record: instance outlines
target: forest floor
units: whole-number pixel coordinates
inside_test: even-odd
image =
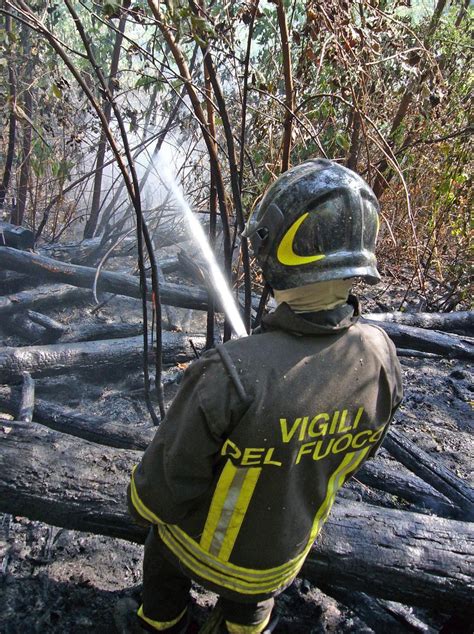
[[[122,540],[67,530],[24,518],[4,515],[0,517],[3,545],[0,586],[0,632],[6,634],[41,633],[74,634],[90,633],[115,634],[119,632],[114,619],[117,603],[123,597],[140,598],[142,547]],[[469,479],[474,461],[472,437],[473,378],[471,369],[464,361],[400,357],[404,375],[405,398],[395,423],[415,442],[464,479]],[[439,632],[448,615],[414,608],[407,609],[390,602],[380,602],[388,617],[382,629],[376,623],[329,596],[301,577],[277,599],[276,610],[281,618],[275,634],[301,634],[393,632]],[[85,412],[106,415],[118,421],[150,426],[140,389],[140,371],[127,372],[125,376],[94,376],[70,381],[66,376],[36,380],[36,396]],[[119,315],[127,315],[127,320],[138,318],[137,303],[123,298],[117,298],[92,315],[90,306],[60,311],[51,315],[60,320],[109,320]],[[215,601],[215,596],[196,586],[193,590],[198,621],[203,622]],[[202,315],[197,321],[186,311],[178,311],[189,332],[202,332]],[[372,299],[367,301],[370,310],[396,309],[395,298],[386,296],[383,307]],[[408,508],[407,503],[388,495],[388,504],[396,508]],[[173,382],[166,390],[166,401],[170,402],[178,388]],[[17,345],[15,339],[0,331],[4,345]],[[354,498],[359,495],[361,483],[348,484]],[[376,460],[390,460],[383,448]]]

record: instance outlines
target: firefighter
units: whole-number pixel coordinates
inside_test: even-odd
[[[379,223],[377,199],[365,181],[352,171],[328,160],[314,159],[286,171],[269,189],[244,230],[278,305],[274,312],[264,317],[257,334],[216,346],[187,368],[178,393],[139,465],[134,469],[129,488],[129,508],[137,520],[151,525],[144,556],[143,602],[137,613],[143,630],[174,633],[188,631],[191,579],[217,594],[223,617],[222,632],[254,634],[271,630],[274,597],[292,584],[331,510],[338,489],[375,453],[402,398],[401,375],[394,347],[381,328],[360,322],[358,301],[349,291],[358,277],[373,285],[380,280],[374,252]]]

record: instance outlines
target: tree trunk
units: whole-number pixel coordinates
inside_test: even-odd
[[[23,381],[17,409],[17,416],[18,420],[26,422],[31,422],[33,418],[33,413],[35,405],[35,382],[29,373],[25,372],[23,375]]]
[[[51,343],[55,338],[49,338],[47,329],[30,318],[27,313],[11,314],[3,323],[6,331],[17,335],[23,339],[33,344],[38,344]]]
[[[456,335],[393,323],[376,321],[373,324],[383,329],[396,345],[397,349],[401,350],[412,349],[424,352],[438,354],[448,358],[474,359],[474,339],[467,337],[461,337]],[[367,323],[372,323],[368,319]]]
[[[8,76],[9,90],[10,108],[8,126],[8,144],[6,153],[3,177],[0,187],[0,211],[3,209],[7,191],[9,186],[15,151],[16,129],[16,118],[13,107],[16,102],[16,81],[11,56],[8,56]],[[5,31],[7,35],[11,32],[11,16],[5,15]]]
[[[124,367],[137,366],[143,361],[143,336],[127,338],[68,344],[55,344],[40,346],[8,347],[0,348],[0,382],[9,382],[18,379],[26,370],[35,376],[48,376],[66,373],[73,371],[100,371],[112,373],[117,370],[122,371]],[[179,362],[185,362],[195,358],[195,352],[189,341],[189,335],[163,332],[163,362],[174,365]],[[193,336],[193,343],[198,348],[204,348],[204,338],[199,336]]]
[[[317,585],[322,582],[349,588],[409,604],[450,611],[465,610],[472,604],[472,572],[474,545],[474,529],[469,523],[453,521],[414,513],[341,502],[336,505],[303,568],[302,574]],[[0,428],[2,447],[2,478],[0,482],[0,511],[22,516],[60,526],[142,542],[147,531],[133,524],[126,510],[125,491],[132,467],[141,459],[141,453],[101,446],[47,429],[37,424],[8,421]]]
[[[34,233],[30,230],[24,227],[21,227],[10,223],[4,222],[0,220],[0,246],[7,246],[22,250],[32,249],[34,245]]]
[[[96,228],[100,210],[100,205],[102,186],[102,180],[105,156],[107,145],[106,134],[102,127],[98,147],[96,162],[96,170],[94,181],[92,202],[90,215],[86,223],[84,230],[84,239],[93,238]],[[115,34],[115,40],[112,55],[108,86],[112,98],[115,92],[116,80],[121,49],[127,18],[127,10],[130,4],[130,0],[123,0],[121,14],[117,30]],[[103,107],[104,115],[108,126],[110,122],[112,106],[111,101],[105,100]]]
[[[474,337],[474,311],[458,311],[447,313],[407,313],[403,312],[381,313],[366,313],[362,316],[369,321],[396,323],[402,325],[428,329],[432,329],[457,334],[464,336]]]
[[[440,494],[420,477],[400,470],[399,466],[396,462],[392,464],[387,461],[382,462],[378,459],[366,462],[357,473],[356,480],[374,489],[386,492],[392,495],[403,499],[419,508],[421,512],[430,511],[436,515],[454,519],[464,519],[458,507],[454,505],[444,496]]]
[[[101,243],[101,238],[95,238],[88,240],[84,240],[80,242],[62,243],[54,243],[42,246],[37,250],[38,254],[64,262],[73,264],[92,265],[98,261],[105,255],[106,249]],[[109,257],[120,257],[131,256],[136,257],[137,253],[137,242],[136,238],[130,236],[123,239],[111,252]],[[165,272],[175,271],[179,268],[179,264],[177,256],[170,256],[157,259],[159,264]],[[156,247],[165,246],[160,240],[160,235],[155,241]]]
[[[68,408],[40,399],[35,399],[33,411],[33,417],[34,421],[59,432],[110,447],[129,449],[140,451],[144,451],[153,438],[157,428],[139,428],[135,426],[112,422],[108,418],[89,414],[85,415]],[[17,390],[4,386],[0,386],[0,409],[16,416],[20,407],[20,398]]]
[[[141,322],[137,323],[125,323],[118,322],[114,323],[101,323],[78,325],[73,325],[59,338],[58,343],[66,343],[81,342],[103,340],[127,338],[137,336],[143,334],[143,325]]]
[[[415,616],[410,608],[374,597],[354,589],[350,590],[332,585],[321,583],[319,588],[351,610],[375,633],[418,634],[424,633],[433,634],[433,630]]]
[[[442,494],[463,511],[462,520],[474,522],[474,491],[470,486],[441,464],[407,438],[398,430],[392,426],[384,440],[384,448],[396,459]]]
[[[26,273],[51,282],[62,282],[85,288],[92,288],[97,272],[95,268],[69,264],[64,263],[32,253],[21,252],[8,247],[0,247],[0,266],[21,273]],[[167,283],[160,285],[160,303],[185,308],[189,308],[197,310],[207,310],[207,291],[203,288],[187,286],[182,284]],[[101,271],[98,278],[97,287],[99,291],[108,292],[135,298],[141,298],[140,283],[138,278],[128,274],[106,271]],[[252,300],[254,309],[258,304],[258,299],[253,296]],[[222,311],[222,307],[218,304],[217,309]],[[0,315],[2,310],[0,297]],[[173,261],[169,266],[175,266]],[[221,301],[216,296],[216,302]],[[151,291],[148,298],[151,299]]]
[[[301,573],[316,585],[321,583],[341,586],[410,605],[417,605],[447,612],[472,609],[472,573],[474,562],[474,528],[472,524],[392,509],[384,509],[358,503],[336,504]]]
[[[25,85],[23,90],[24,94],[23,110],[25,116],[22,121],[23,138],[22,143],[22,154],[18,192],[18,197],[17,204],[12,215],[12,223],[16,225],[22,225],[26,207],[30,174],[32,130],[31,122],[33,114],[33,104],[32,93],[29,85]],[[33,66],[31,55],[31,48],[29,28],[23,24],[21,38],[22,40],[23,52],[27,60],[25,83],[26,84],[32,80]]]
[[[8,268],[20,272],[26,272],[39,278],[48,280],[52,282],[63,282],[86,288],[92,288],[97,272],[95,268],[62,263],[58,261],[31,253],[20,252],[8,247],[0,247],[0,267]],[[162,303],[167,303],[176,306],[201,310],[207,310],[207,292],[202,289],[188,287],[178,284],[167,284],[160,286],[160,295]],[[97,286],[98,290],[141,299],[140,280],[132,275],[107,271],[102,271],[99,276]]]
[[[0,314],[1,318],[29,309],[42,310],[64,304],[66,306],[70,307],[75,304],[85,301],[93,302],[92,292],[88,290],[64,284],[47,284],[6,296],[0,297]],[[0,260],[1,258],[1,248],[0,250]]]

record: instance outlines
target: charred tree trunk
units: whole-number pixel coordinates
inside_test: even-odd
[[[474,539],[474,528],[472,524],[392,509],[384,509],[358,503],[336,504],[302,571],[303,575],[316,585],[320,583],[337,585],[407,604],[428,607],[447,612],[472,609],[472,575]]]
[[[18,198],[16,207],[12,215],[12,223],[18,225],[22,225],[24,214],[26,207],[30,174],[32,130],[33,103],[32,94],[30,86],[25,86],[24,91],[24,104],[23,102],[24,116],[22,122],[23,137],[22,144],[22,158],[18,190]],[[26,73],[25,82],[30,82],[32,77],[33,69],[31,54],[30,32],[27,26],[23,24],[22,31],[22,40],[23,52],[27,60]]]
[[[344,502],[336,505],[302,570],[304,576],[315,583],[334,584],[409,604],[451,611],[461,610],[465,612],[472,604],[472,572],[474,545],[474,529],[471,524],[400,511]],[[9,421],[0,428],[2,451],[2,478],[0,482],[0,511],[23,516],[76,530],[82,530],[142,542],[147,531],[133,524],[126,510],[125,491],[133,465],[140,460],[141,453],[100,446],[50,430],[35,424]]]
[[[84,240],[80,242],[62,243],[54,243],[42,246],[38,250],[38,254],[50,258],[56,259],[62,262],[91,266],[102,258],[105,253],[106,249],[101,243],[101,238],[94,238],[89,240]],[[126,237],[111,251],[109,257],[137,256],[137,242],[135,237]],[[177,256],[171,256],[158,259],[159,264],[165,272],[171,272],[179,269],[179,262]],[[164,240],[165,244],[162,244],[164,236],[157,236],[155,243],[157,247],[166,246],[167,238]]]
[[[407,438],[398,430],[392,426],[384,440],[384,447],[392,456],[442,494],[462,510],[462,520],[474,522],[474,491],[470,486],[441,464]]]
[[[29,373],[25,372],[23,376],[23,381],[20,396],[18,401],[17,416],[18,420],[26,422],[31,422],[33,418],[33,413],[35,405],[35,384],[33,379]]]
[[[474,311],[459,311],[448,313],[406,313],[402,312],[384,313],[370,313],[364,314],[364,318],[371,321],[396,323],[402,325],[430,329],[472,337],[474,336]]]
[[[60,305],[70,306],[88,300],[93,302],[92,292],[82,288],[78,288],[65,284],[48,284],[50,285],[39,286],[35,289],[28,289],[8,296],[0,297],[0,315],[2,319],[6,316],[30,309],[43,310]]]
[[[30,342],[38,344],[52,343],[59,339],[68,329],[66,327],[47,316],[32,310],[26,310],[26,312],[14,313],[6,321],[5,325],[8,330],[15,333]],[[139,334],[134,332],[133,334]]]
[[[128,338],[143,334],[143,324],[141,323],[131,323],[87,324],[70,327],[59,339],[59,343],[67,343],[93,341],[113,339]]]
[[[21,377],[23,372],[27,371],[36,376],[54,375],[77,371],[102,371],[107,368],[111,371],[115,368],[137,366],[143,359],[143,337],[137,337],[80,343],[62,344],[54,344],[41,346],[7,347],[0,348],[0,382],[10,382]],[[163,332],[163,362],[171,364],[188,361],[195,358],[195,352],[189,341],[189,335]],[[193,336],[193,344],[199,348],[204,348],[204,337]]]
[[[474,359],[474,339],[446,333],[393,323],[383,322],[373,322],[373,324],[383,329],[392,340],[400,351],[413,349],[424,352],[437,354],[449,358]]]
[[[99,142],[96,161],[96,166],[97,170],[95,174],[91,212],[84,229],[84,239],[93,238],[96,229],[100,210],[101,195],[102,187],[102,180],[107,142],[105,131],[102,127]],[[116,80],[121,50],[127,18],[127,10],[130,5],[130,0],[123,0],[121,15],[115,36],[115,40],[112,55],[108,86],[112,98],[115,92]],[[103,106],[104,115],[108,126],[111,118],[112,105],[110,100],[105,100]]]
[[[105,417],[88,414],[86,416],[71,409],[37,398],[34,404],[34,421],[59,432],[110,447],[138,450],[145,450],[156,432],[156,428],[137,428],[130,425],[111,422]],[[20,396],[16,390],[6,386],[0,386],[0,409],[14,415],[20,411],[21,403]]]
[[[430,511],[438,516],[457,519],[463,519],[463,512],[447,498],[439,493],[419,476],[403,472],[395,462],[393,466],[386,465],[386,461],[382,464],[378,459],[366,462],[356,475],[355,479],[371,488],[385,492],[403,499],[425,512]]]
[[[67,283],[86,288],[92,288],[96,275],[96,268],[62,263],[58,261],[31,253],[20,252],[8,247],[0,247],[0,266],[19,272],[28,272],[44,280]],[[168,283],[160,287],[161,302],[177,306],[202,310],[207,310],[207,294],[205,290]],[[140,283],[139,279],[131,275],[106,271],[100,273],[97,285],[98,290],[141,299]]]
[[[16,80],[12,60],[9,55],[8,66],[8,80],[9,88],[10,110],[8,124],[8,144],[6,154],[4,171],[2,181],[0,185],[0,211],[4,206],[7,191],[9,186],[11,174],[15,151],[16,129],[16,118],[13,107],[16,102]],[[8,35],[11,31],[11,16],[5,15],[5,31]]]

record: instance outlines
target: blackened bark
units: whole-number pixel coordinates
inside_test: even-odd
[[[0,210],[3,209],[4,204],[9,185],[15,151],[16,129],[16,119],[13,108],[16,101],[16,81],[11,58],[8,62],[8,80],[9,88],[10,112],[8,122],[8,143],[5,160],[5,165],[3,177],[0,186]],[[5,15],[5,30],[7,34],[11,31],[11,16]]]
[[[302,570],[303,576],[316,584],[332,584],[411,605],[418,605],[448,612],[472,610],[472,568],[474,552],[474,529],[472,524],[408,512],[343,501],[336,504]],[[141,452],[105,447],[47,429],[37,424],[8,421],[0,429],[2,476],[0,480],[0,511],[23,516],[55,525],[142,542],[148,531],[133,524],[126,510],[125,492],[132,468],[141,458]]]
[[[0,348],[0,382],[11,382],[21,377],[23,372],[27,371],[36,376],[56,375],[82,371],[108,371],[113,373],[122,372],[125,367],[137,366],[143,359],[144,354],[142,336],[99,341],[63,344],[53,344],[38,346],[6,347]],[[180,362],[185,362],[195,358],[195,352],[189,341],[189,334],[163,332],[163,362],[174,365]],[[204,345],[204,338],[199,336],[193,336],[194,346],[202,349]]]
[[[25,84],[23,108],[25,117],[22,121],[22,130],[23,134],[22,145],[22,152],[17,204],[12,214],[12,223],[18,225],[22,225],[27,202],[28,190],[30,176],[31,152],[32,130],[31,122],[33,114],[33,103],[31,87]],[[25,25],[22,26],[22,38],[23,53],[27,59],[25,83],[31,81],[33,70],[33,63],[31,57],[31,46],[29,28]]]
[[[96,162],[96,171],[94,179],[93,195],[90,215],[86,223],[84,230],[84,239],[88,239],[93,237],[96,229],[99,216],[102,187],[102,181],[107,141],[105,130],[102,127],[98,147]],[[114,95],[119,61],[127,17],[126,9],[130,6],[130,0],[124,0],[122,6],[122,11],[117,30],[113,50],[108,85],[111,96]],[[110,122],[112,109],[112,105],[109,100],[105,100],[103,107],[104,115],[108,125]]]

